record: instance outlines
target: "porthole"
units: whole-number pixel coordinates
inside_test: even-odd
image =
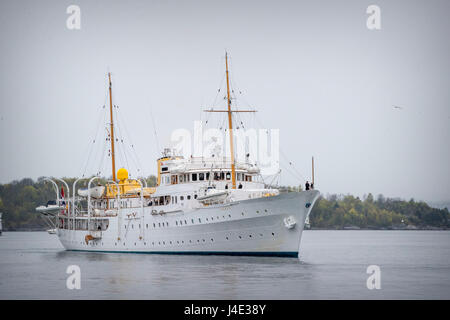
[[[228,236],[227,238],[226,236],[226,240],[229,240]]]
[[[199,219],[199,223],[201,223],[201,219],[199,217],[198,221]]]
[[[244,216],[244,212],[242,212],[242,216]]]
[[[214,241],[211,237],[211,242],[213,242]]]
[[[272,231],[272,236],[274,236],[274,233]]]
[[[259,213],[259,210],[257,210],[256,213]]]
[[[252,235],[249,235],[249,238],[252,238]]]
[[[228,216],[231,218],[231,215]]]
[[[268,212],[267,208],[266,210],[265,208],[265,212]]]
[[[146,228],[148,229],[148,224],[146,224]]]
[[[242,239],[241,235],[240,237],[239,235],[239,239]]]

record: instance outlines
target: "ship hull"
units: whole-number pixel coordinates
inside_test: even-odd
[[[100,233],[93,239],[86,241],[86,237],[93,233],[86,230],[78,230],[58,229],[58,236],[64,247],[68,250],[84,251],[171,254],[216,255],[275,256],[297,257],[305,220],[319,196],[319,192],[314,190],[299,192],[285,193],[275,196],[245,200],[226,205],[209,206],[184,212],[159,215],[152,215],[145,211],[142,216],[136,208],[123,209],[122,217],[110,217],[107,230]]]

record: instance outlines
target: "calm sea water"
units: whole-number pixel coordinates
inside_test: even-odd
[[[308,230],[303,233],[300,259],[288,258],[204,256],[97,253],[64,251],[56,236],[41,232],[6,232],[0,238],[0,299],[450,299],[450,231],[318,231]],[[81,290],[68,290],[66,286],[66,268],[70,265],[78,265],[81,269]],[[381,289],[367,290],[366,281],[369,276],[366,272],[368,265],[378,265],[381,269]]]

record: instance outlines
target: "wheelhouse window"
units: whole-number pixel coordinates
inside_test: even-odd
[[[197,175],[198,174],[194,173],[192,175],[192,181],[197,181]]]
[[[231,174],[232,173],[228,172],[226,174],[226,179],[229,180],[231,179]]]
[[[204,180],[204,173],[199,173],[199,180],[202,181]]]

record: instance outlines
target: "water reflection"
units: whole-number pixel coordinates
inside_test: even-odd
[[[304,232],[301,259],[266,257],[169,255],[120,253],[105,253],[65,251],[54,236],[43,233],[7,233],[5,238],[0,239],[0,298],[25,299],[203,299],[314,299],[347,298],[351,299],[406,298],[450,298],[450,232],[381,232],[377,231],[331,232]],[[365,283],[367,278],[366,267],[370,264],[381,265],[384,286],[381,293],[367,290]],[[82,290],[66,290],[67,266],[72,264],[80,265],[82,275]]]

